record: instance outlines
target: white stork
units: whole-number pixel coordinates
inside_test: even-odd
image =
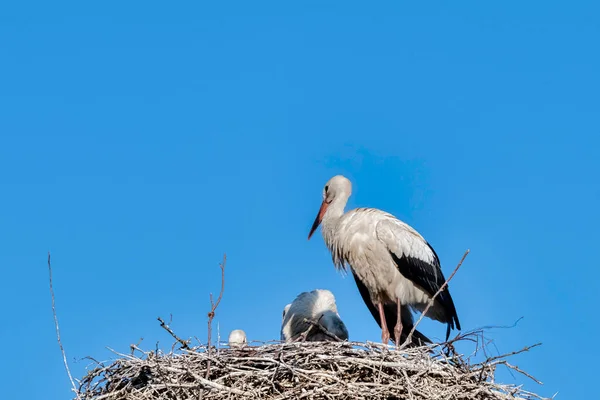
[[[348,339],[348,332],[346,327],[338,313],[334,295],[328,290],[320,289],[316,289],[310,292],[303,292],[299,294],[293,302],[284,308],[282,321],[281,336],[281,341],[291,342],[296,340],[304,333],[311,329],[305,341],[333,341],[332,337],[317,329],[312,328],[311,324],[304,321],[305,318],[310,321],[318,323],[330,333],[343,340]]]
[[[244,331],[239,329],[237,329],[230,332],[228,339],[228,343],[230,347],[241,347],[247,343],[247,339],[246,335]]]
[[[362,296],[374,317],[376,308],[379,315],[378,322],[382,330],[382,343],[387,344],[390,339],[390,329],[394,331],[394,340],[397,346],[406,330],[403,325],[412,321],[409,307],[422,312],[431,298],[445,282],[437,254],[425,239],[413,228],[386,212],[371,208],[359,208],[343,213],[351,193],[352,185],[348,179],[339,174],[330,179],[324,187],[322,204],[308,236],[310,238],[318,226],[322,223],[322,234],[325,242],[332,255],[333,262],[336,269],[345,271],[348,264],[351,269]],[[428,317],[447,324],[446,341],[452,328],[461,329],[454,303],[447,285],[427,312]],[[394,310],[396,315],[396,323],[393,327],[386,319]]]

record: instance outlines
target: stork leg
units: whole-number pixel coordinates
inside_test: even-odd
[[[378,306],[381,323],[382,335],[382,343],[386,345],[387,345],[390,339],[390,335],[389,331],[387,327],[384,310],[383,303],[379,303]]]
[[[396,346],[398,347],[402,344],[400,342],[402,330],[401,313],[401,306],[400,299],[397,299],[397,322],[394,329],[395,339]]]

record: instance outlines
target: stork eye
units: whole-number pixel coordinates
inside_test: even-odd
[[[325,192],[329,191],[328,190],[328,185],[326,185],[325,188]]]

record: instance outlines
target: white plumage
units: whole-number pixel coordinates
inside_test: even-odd
[[[348,339],[348,332],[346,327],[338,313],[334,295],[328,290],[320,289],[316,289],[310,292],[301,292],[291,304],[286,305],[283,312],[281,332],[281,340],[288,342],[297,340],[300,336],[311,328],[310,324],[304,321],[305,318],[311,321],[320,323],[328,332],[343,340]],[[305,341],[332,341],[333,338],[313,327],[307,336]]]
[[[347,178],[338,175],[328,180],[323,192],[323,201],[308,238],[322,222],[322,235],[327,246],[331,252],[334,265],[338,270],[345,270],[349,264],[358,285],[364,285],[370,296],[362,295],[365,302],[371,301],[370,310],[382,329],[382,341],[387,344],[390,329],[394,330],[394,341],[398,344],[405,323],[412,323],[412,314],[409,319],[400,312],[408,306],[423,312],[429,300],[438,290],[445,281],[437,255],[431,246],[415,229],[386,212],[371,208],[359,208],[343,213],[351,192],[351,183]],[[460,326],[452,298],[447,287],[436,299],[426,315],[435,320],[448,324],[447,339],[451,328]],[[393,314],[394,310],[396,323],[392,328],[388,320]],[[378,319],[371,306],[375,307],[378,312]]]
[[[228,339],[228,343],[230,347],[241,347],[246,344],[247,344],[247,339],[246,334],[243,330],[237,329],[238,330],[233,330],[229,335]]]

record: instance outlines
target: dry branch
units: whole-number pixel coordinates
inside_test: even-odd
[[[224,272],[225,274],[226,258],[226,254],[224,254],[222,263],[220,264],[221,274],[221,288],[216,302],[217,303],[213,302],[213,296],[211,292],[210,295],[211,309],[208,314],[208,343],[210,347],[212,332],[212,321],[214,318],[216,310],[222,298],[224,290],[225,279]]]
[[[72,386],[72,390],[76,393],[78,399],[79,399],[79,395],[67,361],[66,354],[60,337],[60,333],[58,320],[55,305],[55,297],[53,289],[52,279],[52,275],[51,258],[50,252],[48,252],[47,261],[48,268],[49,272],[49,284],[51,296],[52,308],[53,315],[54,319],[57,338],[58,343],[61,351],[65,368]]]
[[[220,264],[221,274],[221,288],[216,302],[213,302],[213,296],[211,292],[210,295],[211,309],[208,315],[208,321],[207,325],[208,331],[207,339],[208,345],[208,350],[209,356],[207,361],[206,376],[207,378],[210,374],[211,354],[212,324],[216,310],[220,303],[223,295],[225,282],[225,274],[226,258],[226,254],[224,254],[222,263]]]
[[[431,299],[417,321],[414,325],[401,348],[403,348],[412,342],[412,336],[414,332],[430,308],[433,304],[438,295],[446,288],[451,280],[457,272],[470,251],[468,248],[452,273]]]
[[[158,316],[157,320],[160,322],[160,326],[164,329],[179,343],[180,343],[182,348],[185,349],[190,349],[189,344],[189,340],[184,340],[177,336],[167,323],[166,324],[162,318]]]

